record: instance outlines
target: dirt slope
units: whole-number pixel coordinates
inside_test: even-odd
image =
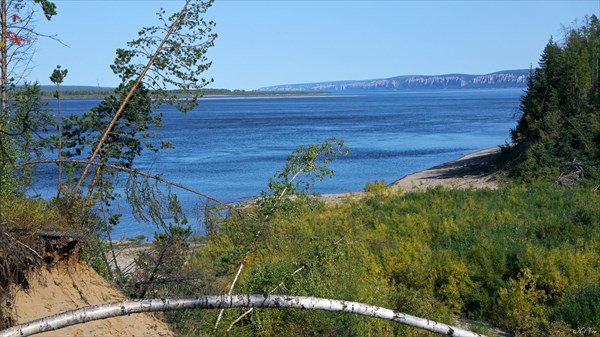
[[[70,263],[62,261],[50,269],[43,267],[41,273],[30,277],[30,290],[19,290],[16,295],[15,312],[17,323],[23,323],[35,319],[85,306],[125,300],[125,296],[112,286],[88,266],[80,262],[74,262]],[[167,325],[151,314],[136,314],[129,316],[125,316],[85,323],[59,330],[43,333],[38,336],[153,336],[174,336]]]

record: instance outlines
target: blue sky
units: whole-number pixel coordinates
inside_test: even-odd
[[[600,1],[450,1],[371,1],[243,0],[216,0],[206,17],[216,21],[218,37],[215,46],[207,55],[214,64],[204,77],[216,80],[210,87],[249,90],[271,85],[339,80],[383,78],[408,74],[483,73],[536,66],[541,52],[551,35],[559,41],[564,27],[600,11]],[[156,11],[163,7],[171,12],[179,10],[185,1],[130,0],[55,0],[59,14],[49,22],[40,17],[35,25],[41,33],[58,36],[69,48],[46,38],[37,42],[30,79],[50,85],[48,76],[58,63],[70,71],[63,85],[113,86],[118,82],[109,67],[114,59],[114,51],[133,39],[141,27],[156,24]]]

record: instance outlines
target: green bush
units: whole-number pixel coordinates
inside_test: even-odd
[[[564,302],[556,308],[554,315],[554,319],[564,321],[574,329],[589,328],[600,330],[600,285],[596,284],[594,285],[589,285],[574,289],[568,293]]]
[[[387,185],[384,180],[376,180],[373,182],[369,182],[365,185],[364,190],[365,192],[370,193],[382,193],[387,189]]]

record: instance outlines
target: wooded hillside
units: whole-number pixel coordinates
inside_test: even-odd
[[[511,132],[513,145],[507,152],[511,162],[511,175],[525,181],[540,179],[549,180],[556,179],[559,175],[572,172],[574,166],[563,164],[568,162],[581,164],[585,171],[584,176],[588,178],[598,178],[600,158],[600,22],[596,16],[591,16],[579,25],[565,30],[564,37],[560,42],[550,39],[541,56],[538,68],[532,70],[526,91],[521,101],[521,116],[517,125]]]

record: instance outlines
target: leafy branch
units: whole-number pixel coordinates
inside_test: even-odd
[[[259,239],[262,233],[262,227],[266,225],[269,219],[277,210],[284,211],[293,210],[293,198],[305,198],[316,180],[322,181],[326,177],[332,177],[336,172],[326,166],[340,155],[348,155],[348,150],[343,141],[333,138],[318,144],[311,144],[306,147],[300,146],[289,155],[283,169],[275,173],[275,177],[268,179],[269,192],[263,192],[259,200],[259,214],[263,215],[247,251],[242,258],[228,291],[228,295],[232,294],[240,274],[250,256],[255,250]],[[213,329],[217,330],[224,311],[220,310]]]

